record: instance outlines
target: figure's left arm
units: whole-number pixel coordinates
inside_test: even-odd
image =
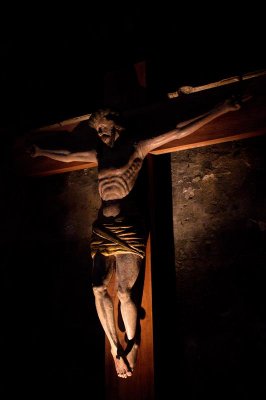
[[[183,138],[195,132],[202,127],[213,120],[227,113],[232,111],[236,111],[240,109],[240,103],[230,99],[212,109],[208,112],[200,115],[192,119],[177,124],[176,128],[168,132],[153,138],[145,140],[139,142],[138,149],[141,154],[143,158],[151,151],[161,146],[174,140]]]

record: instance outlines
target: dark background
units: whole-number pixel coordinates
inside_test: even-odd
[[[103,360],[103,335],[94,310],[92,294],[88,289],[90,282],[86,241],[65,240],[65,234],[72,236],[61,224],[71,208],[71,198],[81,205],[75,189],[79,186],[84,190],[87,177],[84,171],[41,179],[18,178],[13,170],[10,155],[14,139],[30,129],[89,113],[104,104],[105,77],[109,73],[131,69],[135,63],[146,60],[147,80],[146,103],[167,102],[166,92],[175,90],[181,85],[206,83],[229,76],[265,68],[263,14],[255,4],[247,10],[240,9],[234,10],[225,4],[212,4],[206,11],[188,3],[188,10],[174,9],[164,4],[145,11],[142,6],[135,4],[128,11],[103,5],[97,10],[72,7],[67,18],[62,14],[56,17],[51,9],[46,17],[42,6],[27,16],[21,15],[18,24],[14,14],[2,15],[1,42],[1,138],[4,150],[1,159],[1,199],[2,221],[1,225],[4,287],[3,312],[3,378],[5,394],[17,391],[39,398],[42,392],[67,394],[70,388],[79,397],[97,394],[100,399],[104,393]],[[161,359],[167,362],[167,368],[162,364],[159,369],[163,370],[162,394],[169,374],[172,386],[185,400],[188,387],[192,398],[198,393],[212,396],[212,392],[222,387],[222,397],[230,390],[229,384],[234,381],[234,374],[238,370],[237,381],[244,384],[233,392],[245,396],[246,386],[242,380],[243,366],[239,369],[246,356],[241,342],[241,356],[224,378],[224,365],[212,357],[210,362],[201,361],[189,335],[185,334],[187,348],[178,337],[179,353],[188,352],[181,361],[171,358],[164,326],[157,322],[166,341],[160,347]],[[199,329],[208,329],[208,315],[205,324],[195,300],[194,320],[184,315],[182,330],[195,321]],[[258,354],[252,361],[262,373],[265,364]],[[259,167],[260,179],[250,179],[258,189],[266,168]],[[183,382],[175,382],[175,370],[170,366],[175,364]],[[215,285],[207,283],[202,292],[215,290]],[[178,321],[185,309],[180,298]],[[256,340],[248,337],[250,354]],[[167,303],[167,298],[157,298],[157,305]],[[256,292],[261,279],[264,271],[251,291]],[[250,394],[257,380],[253,379],[250,384]],[[249,285],[245,283],[245,291],[248,300]],[[201,387],[205,378],[208,391]],[[265,298],[262,294],[258,299],[260,305]],[[244,376],[246,382],[249,377],[249,368]],[[189,371],[196,365],[199,371]],[[233,283],[232,294],[238,284]],[[259,348],[266,346],[263,339]],[[260,386],[254,392],[260,394]],[[250,253],[257,249],[256,243]],[[184,373],[184,362],[188,367]],[[196,332],[193,325],[190,332]],[[165,161],[169,170],[169,160]],[[213,380],[208,387],[208,379]]]
[[[2,14],[2,23],[0,40],[1,50],[1,97],[3,101],[1,126],[15,126],[18,131],[89,113],[103,104],[104,78],[108,72],[127,68],[142,60],[146,60],[148,94],[147,101],[166,100],[166,93],[177,89],[182,84],[201,84],[233,75],[264,68],[264,44],[265,34],[263,28],[262,13],[257,5],[240,10],[226,4],[214,4],[206,8],[188,4],[183,9],[176,4],[162,4],[145,9],[143,4],[134,3],[126,9],[122,6],[101,4],[97,7],[88,6],[88,11],[74,7],[59,15],[53,10],[42,7],[38,11],[31,9],[29,15],[24,11],[18,21],[13,12]]]

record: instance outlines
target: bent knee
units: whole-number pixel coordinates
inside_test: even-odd
[[[131,291],[127,289],[128,290],[122,290],[118,288],[118,290],[117,294],[119,299],[121,303],[124,302],[126,302],[130,300],[131,298]]]
[[[102,286],[93,286],[93,292],[95,297],[101,297],[105,295],[107,291],[107,289],[105,285],[100,285]]]

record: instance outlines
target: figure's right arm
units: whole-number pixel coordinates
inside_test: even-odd
[[[87,151],[81,152],[72,152],[68,150],[53,150],[43,149],[35,145],[32,145],[29,151],[31,157],[35,158],[36,157],[43,156],[57,161],[66,162],[64,163],[73,162],[97,162],[97,158],[96,151],[94,150]]]

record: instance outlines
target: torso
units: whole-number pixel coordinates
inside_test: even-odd
[[[98,156],[98,169],[99,191],[100,196],[104,201],[121,199],[127,196],[133,188],[143,163],[143,161],[137,147],[129,144],[125,145],[115,145],[114,148],[102,148]]]

